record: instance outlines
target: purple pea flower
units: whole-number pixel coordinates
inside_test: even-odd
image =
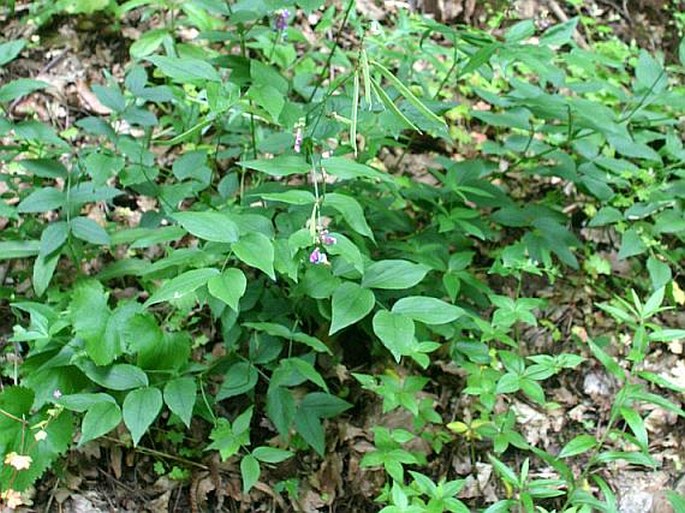
[[[337,241],[336,237],[329,235],[328,231],[326,230],[325,230],[321,232],[319,237],[322,244],[329,246],[334,245],[338,242]]]
[[[294,150],[296,153],[300,153],[303,140],[303,133],[302,126],[297,126],[296,134],[295,135]]]
[[[310,263],[317,265],[322,264],[326,265],[329,263],[326,254],[320,251],[319,247],[316,247],[311,253],[309,257]]]
[[[288,9],[283,9],[276,11],[276,16],[274,24],[275,30],[282,32],[287,29],[288,25],[288,20],[290,16],[290,13]]]

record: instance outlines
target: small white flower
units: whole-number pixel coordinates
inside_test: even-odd
[[[34,438],[36,442],[39,442],[44,440],[47,439],[48,435],[46,431],[42,429],[41,429],[34,434]]]
[[[10,489],[0,494],[0,500],[4,501],[6,505],[9,509],[15,509],[19,506],[23,504],[20,492]]]
[[[32,461],[32,457],[25,455],[20,455],[15,452],[9,452],[5,457],[4,463],[13,467],[17,470],[25,470],[30,468]]]

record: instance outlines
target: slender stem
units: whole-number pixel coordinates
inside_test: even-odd
[[[619,120],[619,124],[630,120],[635,114],[645,103],[649,97],[653,92],[656,86],[662,79],[665,73],[665,69],[662,69],[658,76],[651,85],[649,89],[645,93],[640,100],[636,106],[632,109],[628,115]]]
[[[339,45],[345,27],[352,9],[355,3],[355,0],[350,0],[348,4],[342,21],[338,29],[334,43],[334,44],[324,66],[321,71],[314,88],[308,99],[307,103],[311,102],[318,91],[324,80],[326,73],[329,69],[335,52]]]
[[[253,110],[254,108],[254,104],[252,99],[249,100],[250,112],[250,130],[251,142],[253,158],[256,159],[258,158],[257,152],[256,133],[255,118]]]
[[[436,92],[433,96],[433,100],[437,100],[442,90],[446,85],[450,77],[458,65],[458,38],[455,37],[453,41],[454,45],[454,53],[453,62]],[[402,148],[402,153],[394,165],[394,169],[399,169],[400,165],[406,156],[409,149],[416,139],[418,134],[416,132],[412,132],[407,143],[407,145]],[[460,72],[456,78],[458,80],[462,74]]]
[[[192,460],[177,456],[171,454],[141,446],[137,446],[135,450],[138,452],[155,456],[175,461],[204,470],[209,470],[207,466]],[[104,436],[102,438],[118,445],[124,446],[126,445],[122,441],[112,437]]]
[[[454,53],[453,62],[447,73],[442,81],[433,97],[434,100],[438,98],[443,89],[446,85],[451,75],[457,67],[458,63],[458,38],[455,37],[453,40],[454,48]]]
[[[0,414],[5,416],[20,423],[25,426],[27,425],[27,421],[16,416],[5,410],[0,408]]]
[[[213,423],[216,425],[218,421],[216,416],[208,401],[204,387],[203,381],[200,378],[199,382],[201,394],[202,397],[208,412],[209,412],[213,419]]]
[[[257,160],[256,133],[255,123],[254,108],[254,104],[252,99],[249,99],[250,117],[250,131],[252,150],[253,158]],[[241,22],[238,26],[240,41],[241,57],[248,59],[248,54],[246,45],[244,25]]]

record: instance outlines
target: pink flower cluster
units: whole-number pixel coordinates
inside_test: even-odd
[[[320,247],[316,246],[314,250],[310,254],[309,259],[310,263],[317,265],[319,264],[328,265],[329,263],[326,253],[321,251]],[[322,230],[319,235],[319,241],[325,246],[335,245],[337,243],[337,239],[333,236],[329,234],[327,230]]]

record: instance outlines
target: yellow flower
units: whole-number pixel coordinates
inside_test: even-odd
[[[12,452],[7,454],[5,458],[4,463],[9,465],[13,467],[17,470],[24,470],[29,469],[33,459],[29,456],[24,455],[20,455],[15,452]]]
[[[9,489],[1,494],[0,495],[0,500],[5,501],[7,508],[14,509],[19,506],[23,504],[20,492],[15,491],[11,489]]]

